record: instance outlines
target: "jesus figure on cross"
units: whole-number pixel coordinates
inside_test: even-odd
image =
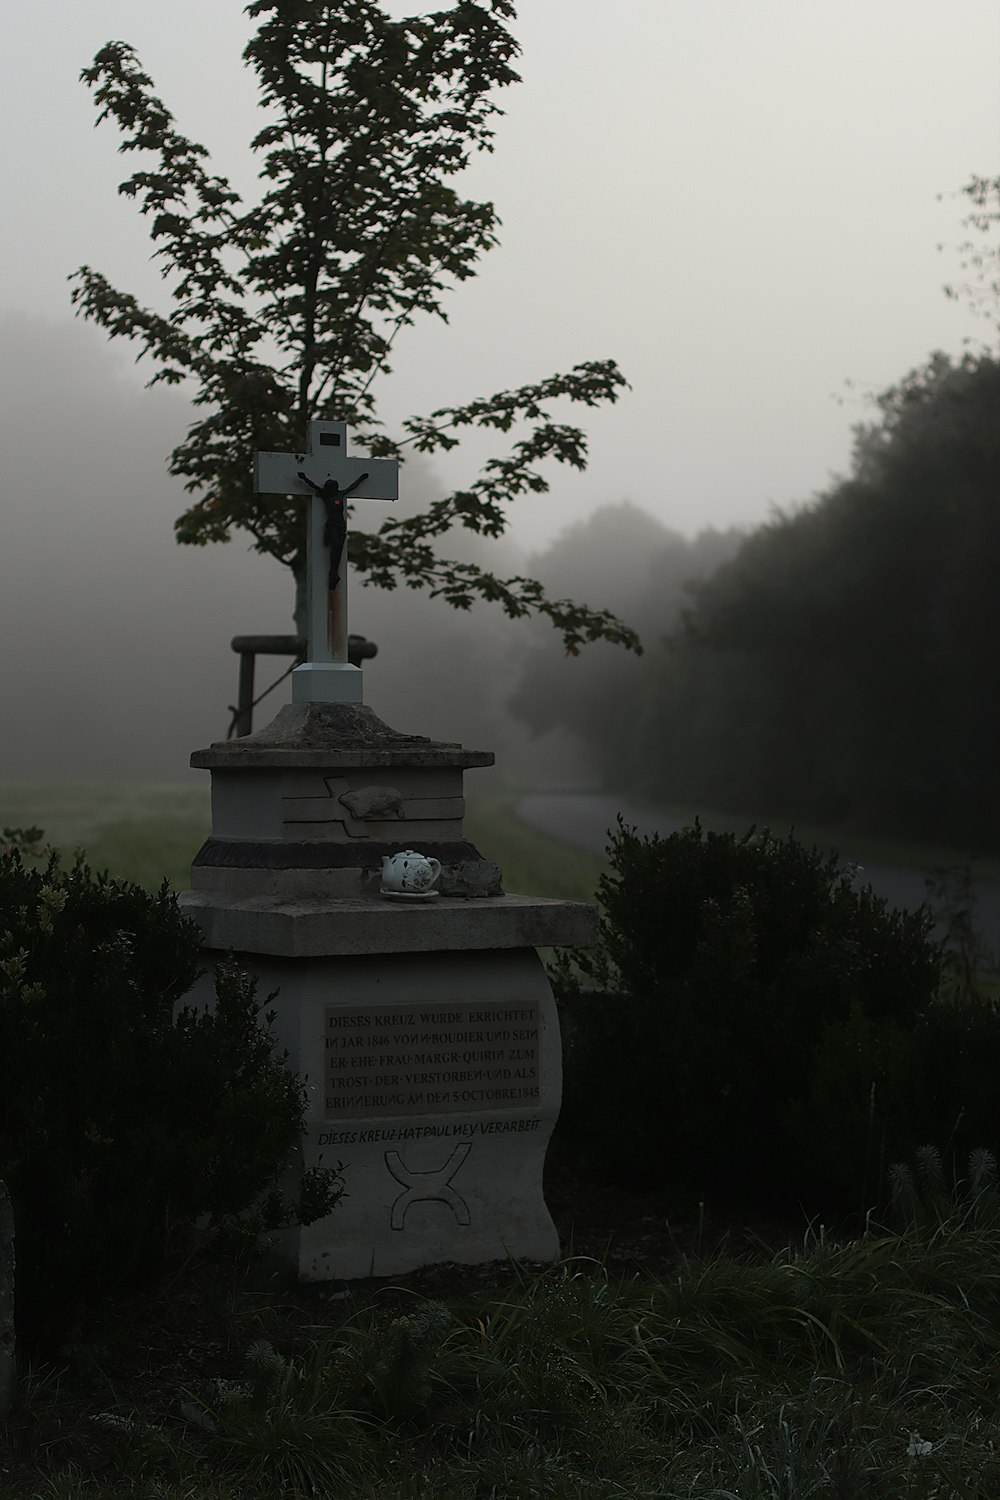
[[[322,486],[318,485],[303,471],[299,469],[297,477],[306,482],[316,495],[323,499],[326,518],[324,533],[324,543],[329,551],[329,568],[328,591],[333,595],[339,582],[339,568],[346,541],[346,513],[343,502],[368,478],[368,472],[363,473],[343,491],[335,478],[328,478]]]

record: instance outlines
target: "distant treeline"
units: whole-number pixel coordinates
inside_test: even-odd
[[[510,706],[537,733],[563,726],[588,745],[595,775],[608,787],[661,801],[836,824],[858,830],[963,842],[971,848],[1000,849],[1000,692],[1000,364],[987,357],[956,364],[939,355],[877,400],[877,420],[857,429],[851,474],[804,507],[778,515],[750,534],[705,532],[692,541],[667,532],[634,506],[608,507],[566,534],[534,567],[546,582],[616,609],[642,632],[647,653],[638,661],[610,648],[590,648],[570,662],[540,637],[528,652]]]

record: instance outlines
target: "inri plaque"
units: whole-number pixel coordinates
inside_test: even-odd
[[[539,1019],[538,1002],[460,1003],[441,1005],[348,1009],[327,1007],[325,1046],[326,1117],[331,1119],[524,1109],[538,1105]]]

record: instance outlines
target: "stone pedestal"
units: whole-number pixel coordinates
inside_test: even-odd
[[[542,1167],[561,1098],[561,1049],[554,1003],[536,946],[586,946],[595,939],[596,917],[588,905],[504,894],[499,868],[463,837],[463,771],[492,763],[493,755],[395,733],[362,704],[290,704],[260,733],[194,754],[192,764],[212,772],[213,832],[192,866],[192,889],[181,902],[202,927],[209,960],[235,951],[259,978],[262,997],[277,988],[275,1029],[309,1095],[303,1163],[343,1167],[346,1195],[327,1219],[285,1236],[282,1254],[304,1281],[390,1275],[441,1261],[478,1262],[499,1258],[555,1259],[560,1247],[542,1196]],[[394,900],[379,894],[382,858],[411,847],[441,861],[440,895]]]

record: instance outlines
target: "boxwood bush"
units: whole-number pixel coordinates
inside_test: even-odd
[[[554,977],[566,1035],[565,1094],[556,1148],[621,1181],[765,1201],[819,1201],[842,1188],[844,1166],[818,1145],[810,1108],[826,1110],[821,1133],[826,1140],[837,1131],[838,1102],[829,1089],[820,1097],[810,1083],[821,1046],[856,1013],[870,1027],[908,1034],[938,994],[942,949],[931,937],[932,914],[894,912],[870,890],[853,885],[854,870],[788,835],[705,833],[699,823],[667,837],[641,837],[620,821],[609,845],[609,868],[597,888],[602,911],[600,947],[557,964]]]
[[[131,883],[94,874],[81,859],[67,869],[55,853],[42,865],[23,859],[14,839],[0,854],[0,1175],[12,1195],[17,1237],[16,1316],[19,1342],[30,1350],[51,1352],[62,1342],[80,1310],[112,1291],[138,1286],[159,1272],[171,1247],[181,1245],[198,1219],[220,1229],[250,1209],[256,1225],[300,1214],[306,1222],[328,1211],[338,1194],[335,1177],[323,1171],[304,1175],[301,1202],[285,1203],[278,1185],[299,1145],[305,1097],[301,1083],[284,1065],[249,977],[233,965],[221,966],[216,978],[216,1005],[209,1011],[177,1008],[198,974],[200,935],[165,884],[155,895]]]

